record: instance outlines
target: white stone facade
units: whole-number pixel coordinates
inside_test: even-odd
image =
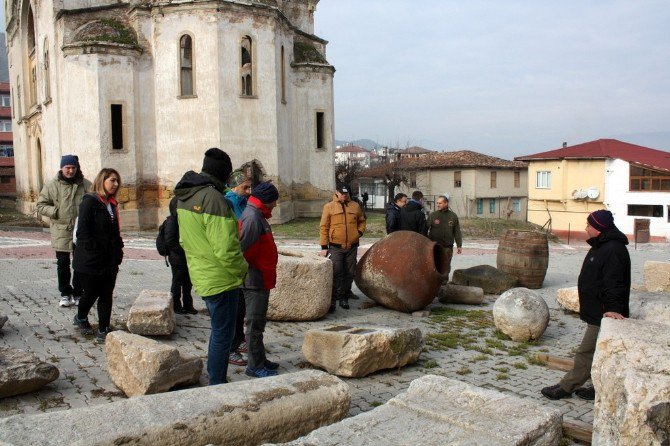
[[[333,68],[326,60],[326,42],[313,34],[313,16],[318,0],[187,1],[171,2],[84,0],[7,0],[5,7],[8,53],[15,114],[14,132],[17,188],[20,209],[30,211],[43,184],[57,173],[61,154],[77,153],[85,175],[92,180],[101,167],[114,167],[120,172],[124,185],[119,195],[124,228],[154,227],[165,211],[175,185],[186,170],[200,170],[204,151],[210,147],[219,147],[231,155],[234,167],[255,159],[263,166],[259,174],[279,186],[281,197],[274,219],[284,222],[296,216],[319,215],[323,201],[329,198],[333,188]],[[181,88],[184,75],[192,79],[192,92]],[[190,37],[190,48],[184,52],[182,37]],[[243,41],[249,42],[246,60]]]

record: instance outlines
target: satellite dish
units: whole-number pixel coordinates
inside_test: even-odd
[[[588,189],[587,194],[588,198],[593,199],[594,199],[598,198],[599,194],[599,192],[598,188],[594,187]]]

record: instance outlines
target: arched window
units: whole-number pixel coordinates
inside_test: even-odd
[[[253,83],[253,62],[252,41],[249,36],[245,36],[241,42],[241,66],[240,70],[241,84],[241,95],[246,96],[251,96],[254,94]]]
[[[47,39],[44,40],[43,55],[43,66],[44,72],[43,70],[44,78],[44,97],[45,101],[51,100],[50,91],[50,65],[49,56],[48,43]]]
[[[27,47],[29,64],[28,65],[28,93],[29,106],[35,105],[37,102],[37,89],[36,85],[37,81],[37,71],[35,49],[35,28],[32,7],[29,7],[27,19]]]
[[[194,91],[193,70],[194,66],[193,55],[193,40],[191,36],[187,34],[181,36],[179,43],[180,47],[180,96],[191,96],[195,94]]]
[[[280,61],[281,65],[281,97],[282,103],[286,103],[286,89],[285,66],[285,53],[284,46],[281,46],[281,57]]]

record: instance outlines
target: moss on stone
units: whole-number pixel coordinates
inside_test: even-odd
[[[294,61],[297,63],[306,62],[321,63],[325,64],[327,62],[325,58],[312,44],[305,42],[294,42]]]

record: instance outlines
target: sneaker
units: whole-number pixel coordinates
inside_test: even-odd
[[[256,378],[262,378],[274,376],[278,375],[277,371],[267,369],[266,367],[260,368],[251,368],[247,367],[244,373],[248,376]]]
[[[346,309],[350,309],[350,306],[347,301],[341,300],[340,300],[339,304],[341,308]]]
[[[591,401],[595,399],[595,390],[593,386],[588,386],[590,387],[583,387],[579,388],[574,391],[575,395],[580,398],[586,400]]]
[[[110,327],[108,327],[104,330],[96,330],[95,334],[95,338],[96,342],[100,343],[104,343],[107,335],[109,333],[114,330]]]
[[[81,298],[81,296],[71,296],[70,299],[70,304],[73,305],[78,306]]]
[[[229,358],[228,360],[229,364],[230,364],[241,366],[246,366],[247,364],[247,360],[242,354],[237,351],[236,351],[229,354]]]
[[[69,296],[61,296],[61,298],[59,302],[59,306],[64,307],[69,307],[70,305],[71,297]]]
[[[93,330],[91,325],[87,319],[82,320],[78,318],[76,314],[75,313],[73,321],[73,325],[77,325],[80,330],[82,335],[89,335],[93,334]]]
[[[265,368],[271,371],[274,371],[278,369],[279,368],[279,364],[277,363],[266,359],[264,366]]]
[[[541,393],[546,397],[552,400],[558,400],[564,398],[570,397],[573,393],[564,391],[558,383],[557,385],[546,387],[541,390]]]
[[[174,312],[177,314],[186,314],[185,310],[181,307],[176,307],[178,308],[174,308]]]
[[[248,353],[248,349],[247,342],[245,341],[243,341],[237,349],[236,351],[239,353]]]

